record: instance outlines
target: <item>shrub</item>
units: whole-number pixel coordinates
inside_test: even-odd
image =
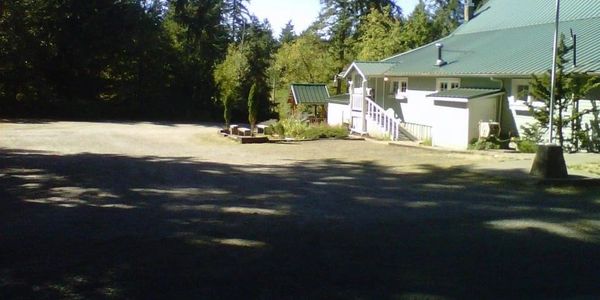
[[[529,140],[518,140],[516,141],[517,145],[517,149],[519,152],[526,153],[536,153],[538,148],[537,143]]]
[[[325,124],[313,125],[308,125],[296,119],[285,119],[269,126],[266,131],[269,134],[276,134],[282,137],[289,137],[299,139],[307,139],[332,138],[344,138],[348,136],[349,132],[347,128],[342,126],[329,126]]]
[[[432,146],[432,138],[428,138],[424,140],[421,143],[421,145],[426,146]]]
[[[543,141],[543,137],[545,133],[547,130],[543,129],[538,123],[536,123],[532,124],[522,125],[521,128],[522,133],[520,135],[522,140],[525,140],[530,141],[534,143],[539,143]]]
[[[300,137],[308,127],[308,125],[304,123],[297,119],[296,119],[291,118],[280,121],[280,122],[284,128],[285,133],[285,137]]]
[[[484,138],[474,139],[472,140],[468,147],[469,150],[483,150],[500,149],[501,147],[501,141],[496,138],[497,137],[492,136],[488,138]]]
[[[348,136],[348,132],[347,128],[339,126],[334,127],[326,125],[315,125],[313,126],[309,126],[304,132],[300,138],[307,139],[331,138],[344,138]]]
[[[265,131],[266,134],[271,135],[277,135],[283,137],[285,136],[285,129],[283,125],[279,122],[269,125]]]

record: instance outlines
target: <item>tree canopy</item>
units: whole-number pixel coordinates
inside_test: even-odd
[[[0,115],[28,117],[221,120],[224,111],[234,120],[248,120],[248,95],[253,85],[258,120],[269,118],[274,112],[274,103],[285,99],[290,82],[332,83],[335,76],[354,60],[377,60],[428,43],[453,29],[461,22],[462,4],[456,0],[427,0],[418,5],[414,12],[406,17],[395,0],[321,0],[321,13],[306,32],[296,32],[290,20],[276,39],[268,22],[258,20],[248,9],[249,0],[95,0],[91,1],[69,0],[0,1]],[[338,86],[332,86],[336,92],[343,92],[341,82]]]

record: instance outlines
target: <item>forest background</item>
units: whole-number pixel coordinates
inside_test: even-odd
[[[249,12],[247,0],[22,0],[18,1],[0,1],[0,116],[31,118],[160,120],[222,121],[225,106],[233,121],[248,121],[248,96],[252,86],[258,121],[285,114],[290,82],[328,83],[333,94],[344,92],[342,82],[334,83],[334,76],[355,60],[377,60],[424,45],[450,33],[463,22],[463,4],[461,0],[421,0],[412,12],[404,12],[395,0],[320,0],[321,12],[309,28],[297,35],[291,20],[276,37],[268,20],[260,20]],[[486,0],[479,0],[474,3],[479,7]]]

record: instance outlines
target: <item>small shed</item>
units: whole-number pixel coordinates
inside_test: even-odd
[[[432,142],[434,146],[438,146],[450,148],[465,149],[471,140],[479,136],[479,122],[497,121],[501,119],[501,96],[505,92],[499,89],[457,88],[438,92],[427,96],[433,99],[434,108],[433,111]]]
[[[291,85],[290,96],[288,102],[292,105],[292,109],[295,110],[298,105],[304,105],[310,107],[314,107],[314,121],[323,121],[327,115],[326,111],[326,107],[328,103],[328,99],[330,96],[326,84],[301,84],[295,83]]]

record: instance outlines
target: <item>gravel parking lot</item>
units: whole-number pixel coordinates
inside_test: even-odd
[[[600,295],[600,187],[562,188],[535,185],[524,179],[522,166],[530,163],[532,155],[475,155],[390,146],[382,142],[329,140],[297,143],[242,145],[217,135],[217,125],[182,124],[4,121],[0,127],[0,299],[77,299],[98,298],[121,299],[211,299],[234,298],[267,299],[367,299],[596,298]],[[499,165],[498,170],[521,176],[498,176],[481,170]],[[591,155],[577,158],[578,162],[596,159]]]

